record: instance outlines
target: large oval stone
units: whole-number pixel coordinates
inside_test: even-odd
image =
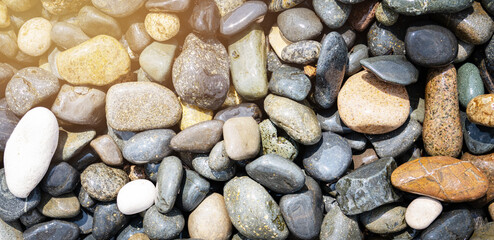
[[[130,69],[130,59],[127,52],[117,39],[106,35],[100,35],[58,54],[56,58],[56,66],[61,77],[68,82],[75,85],[82,85],[86,84],[100,86],[112,84],[123,76],[129,73]]]
[[[243,235],[249,238],[259,239],[287,239],[289,231],[281,214],[279,206],[264,188],[249,177],[243,176],[244,177],[235,178],[228,182],[224,187],[224,194],[226,207],[231,220],[236,229]]]
[[[456,159],[451,157],[443,156],[435,157],[423,157],[406,163],[398,167],[391,176],[391,181],[393,185],[400,190],[413,193],[428,196],[440,200],[450,202],[460,202],[471,201],[479,198],[486,194],[488,186],[488,181],[485,175],[473,165],[469,162]]]
[[[42,179],[47,171],[58,144],[58,137],[59,137],[57,120],[54,114],[46,108],[38,107],[27,112],[19,122],[15,128],[6,144],[4,155],[4,163],[6,179],[8,188],[15,197],[22,198],[26,198]]]
[[[350,128],[355,131],[368,134],[381,134],[390,132],[398,128],[405,122],[408,117],[410,109],[410,104],[407,92],[405,87],[399,85],[387,83],[380,80],[373,74],[367,71],[361,71],[348,79],[340,91],[338,98],[338,109],[341,120]]]
[[[174,131],[170,129],[154,129],[147,131],[141,132],[135,135],[125,142],[122,152],[124,158],[129,161],[136,164],[141,164],[145,163],[159,161],[168,155],[173,151],[169,145],[172,138],[176,135]]]
[[[176,200],[178,193],[180,189],[180,185],[182,181],[183,173],[183,168],[180,159],[174,156],[171,156],[166,158],[162,161],[158,170],[156,183],[157,193],[155,201],[155,205],[158,211],[162,213],[167,213],[172,210]]]
[[[473,0],[458,0],[454,1],[442,0],[437,1],[437,0],[385,0],[382,2],[395,11],[401,14],[408,15],[418,15],[434,13],[454,13],[462,10],[466,8],[471,6]]]
[[[100,201],[110,201],[116,199],[118,192],[129,180],[128,176],[123,170],[115,168],[109,167],[103,163],[96,163],[91,165],[84,170],[81,175],[81,184],[84,189],[91,197],[96,199]]]

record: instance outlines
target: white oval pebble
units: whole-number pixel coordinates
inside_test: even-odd
[[[4,163],[7,185],[10,191],[15,196],[19,198],[26,198],[42,179],[47,171],[58,144],[59,128],[57,120],[54,114],[49,110],[43,107],[36,107],[27,112],[18,123],[7,142],[4,153]]]
[[[139,179],[130,182],[123,186],[119,191],[117,198],[117,204],[118,208],[123,214],[130,215],[134,214],[139,213],[146,210],[154,204],[154,200],[156,197],[156,189],[154,185],[151,181],[143,179]]]
[[[52,27],[51,23],[47,20],[41,17],[37,17],[29,20],[24,23],[19,30],[17,42],[20,50],[28,55],[33,56],[40,56],[46,52],[50,48],[51,42],[51,31]]]
[[[440,201],[427,197],[418,197],[411,202],[407,208],[405,215],[405,219],[408,225],[414,229],[421,230],[427,228],[441,213],[443,208]]]

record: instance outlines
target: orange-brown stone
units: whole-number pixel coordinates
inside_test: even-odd
[[[494,200],[494,153],[483,155],[478,156],[467,153],[464,153],[461,159],[465,161],[469,161],[482,172],[486,175],[487,179],[488,179],[489,185],[486,195],[476,201],[476,204],[483,206],[492,200]]]
[[[485,175],[471,163],[467,161],[462,161],[451,157],[443,156],[437,156],[435,157],[424,157],[405,163],[397,168],[392,174],[391,178],[391,182],[393,186],[403,191],[426,196],[448,202],[463,202],[475,200],[480,198],[486,194],[488,186],[488,181]]]

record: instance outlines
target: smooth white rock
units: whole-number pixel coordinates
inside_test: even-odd
[[[146,210],[154,204],[154,200],[156,197],[157,192],[155,186],[151,181],[143,179],[139,179],[130,182],[123,186],[119,191],[117,198],[117,207],[123,214],[130,215],[142,212]]]
[[[427,197],[418,197],[411,202],[407,208],[405,215],[405,219],[408,225],[414,229],[421,230],[427,228],[441,213],[443,208],[441,202],[435,199]]]
[[[58,144],[59,128],[57,120],[54,114],[49,110],[43,107],[36,107],[27,112],[21,119],[12,133],[6,144],[4,155],[4,163],[6,179],[8,187],[14,196],[21,198],[26,198],[42,179],[47,171]]]

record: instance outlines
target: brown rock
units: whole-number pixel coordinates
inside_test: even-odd
[[[132,181],[139,179],[146,179],[147,177],[144,165],[125,165],[123,169],[128,175],[129,179]]]
[[[232,226],[226,207],[223,196],[217,193],[213,193],[202,201],[200,205],[190,214],[188,221],[188,228],[191,239],[192,238],[207,240],[227,240],[231,236],[232,230]]]
[[[494,94],[487,94],[483,95],[480,95],[474,98],[468,103],[466,111],[469,120],[474,123],[490,127],[494,127]]]
[[[464,153],[461,158],[461,160],[469,161],[482,172],[484,173],[487,178],[489,182],[489,186],[486,195],[476,201],[477,204],[483,206],[494,199],[494,153],[489,154],[485,155],[476,156],[469,153]]]
[[[352,155],[353,165],[354,163],[354,169],[356,169],[362,166],[373,162],[379,159],[374,149],[372,148],[367,148],[365,151],[359,154]]]
[[[464,202],[478,199],[487,193],[488,185],[488,180],[484,174],[471,163],[467,161],[463,161],[447,156],[437,156],[435,157],[424,157],[405,163],[394,170],[391,176],[391,182],[393,186],[403,191],[431,197],[442,201],[453,202]]]
[[[73,193],[69,193],[56,197],[51,196],[46,193],[42,194],[41,201],[37,207],[38,210],[44,215],[48,217],[55,218],[69,218],[74,217],[78,215],[80,211],[80,204],[77,197]]]
[[[378,0],[368,0],[357,4],[352,5],[352,9],[350,14],[348,18],[348,21],[354,30],[361,32],[365,30],[373,21],[375,17],[375,13],[377,9],[378,5]]]
[[[425,91],[425,115],[422,133],[425,151],[430,155],[437,156],[448,156],[455,157],[459,155],[461,151],[463,140],[462,129],[460,119],[459,105],[457,87],[456,70],[453,65],[445,66],[447,67],[431,69],[428,75],[428,80]]]
[[[143,51],[147,46],[153,42],[153,40],[146,31],[145,27],[143,23],[135,23],[130,26],[125,34],[125,38],[131,50],[137,53],[139,53]]]
[[[187,128],[180,132],[171,139],[170,146],[173,150],[178,151],[184,151],[198,153],[207,153],[213,148],[215,144],[221,140],[222,131],[223,125],[223,121],[217,120],[211,120],[198,123]]]
[[[231,118],[226,121],[223,127],[223,132],[224,144],[226,152],[229,157],[234,160],[244,160],[252,158],[258,155],[261,145],[261,141],[259,127],[256,121],[251,117],[237,117],[235,118]]]
[[[490,204],[489,204],[488,208],[489,214],[491,217],[491,219],[494,219],[494,202]]]
[[[123,164],[123,159],[122,154],[116,143],[114,141],[109,135],[102,135],[95,139],[90,142],[90,145],[95,151],[99,156],[104,163],[110,166],[118,166]]]

